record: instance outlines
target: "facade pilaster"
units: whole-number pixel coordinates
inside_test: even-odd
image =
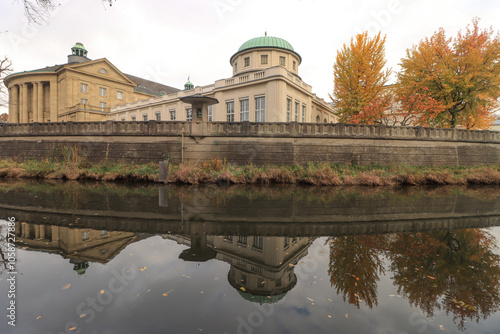
[[[26,83],[23,83],[19,85],[20,89],[20,97],[21,95],[20,104],[20,123],[28,123],[28,88]]]
[[[32,112],[33,122],[39,122],[38,115],[38,84],[37,82],[33,82],[32,85]]]
[[[58,112],[57,107],[58,109],[57,96],[57,81],[52,79],[49,83],[49,91],[50,91],[49,95],[50,115],[50,121],[53,122],[57,122],[58,120]]]
[[[9,88],[9,123],[19,123],[19,100],[18,102],[19,97],[18,86],[14,85]]]
[[[38,97],[38,101],[37,99],[38,104],[37,108],[38,114],[38,122],[44,122],[44,107],[43,88],[43,82],[38,82],[37,85],[37,91],[36,93]]]

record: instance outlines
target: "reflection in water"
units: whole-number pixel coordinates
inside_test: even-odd
[[[58,254],[68,260],[67,264],[82,277],[111,262],[125,249],[144,239],[159,235],[167,242],[184,246],[174,256],[185,263],[214,261],[228,265],[226,285],[243,297],[240,301],[257,305],[282,302],[286,295],[297,291],[301,281],[296,267],[308,254],[310,247],[317,238],[329,248],[328,277],[330,282],[325,295],[335,292],[347,303],[362,311],[376,309],[382,299],[380,293],[383,281],[391,280],[397,291],[412,307],[418,307],[429,318],[445,312],[456,324],[458,329],[465,330],[465,322],[487,319],[500,310],[500,259],[496,246],[499,241],[485,228],[500,225],[500,191],[497,187],[484,198],[477,189],[459,188],[421,188],[381,190],[351,189],[218,187],[188,188],[169,187],[160,189],[148,187],[104,187],[97,185],[24,183],[7,185],[0,189],[0,215],[18,217],[15,231],[18,247],[25,250]]]

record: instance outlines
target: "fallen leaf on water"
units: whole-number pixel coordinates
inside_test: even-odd
[[[433,280],[437,278],[430,276],[426,276],[430,279],[434,279]]]
[[[329,298],[327,299],[332,302],[333,302],[333,300]]]
[[[29,247],[22,247],[22,250],[25,250]]]
[[[37,317],[36,320],[40,319],[42,316],[43,315],[41,315]]]
[[[101,294],[105,294],[103,293],[106,291],[102,290],[100,292]]]
[[[307,298],[308,300],[313,301],[314,301],[314,300],[308,297]]]
[[[345,317],[348,318],[348,313],[347,314],[346,312]]]
[[[203,294],[205,292],[201,291],[200,293]]]
[[[361,279],[358,277],[356,277],[357,282],[359,280]]]
[[[61,288],[63,289],[61,290],[66,290],[70,287],[70,283],[69,283]]]
[[[332,316],[330,315],[327,316],[330,318],[332,318]]]
[[[439,325],[440,329],[444,331],[445,331],[445,329],[443,325]]]
[[[73,327],[69,328],[69,331],[73,331],[77,329],[77,327]]]
[[[312,301],[311,305],[315,305],[314,301],[313,303]]]
[[[171,289],[173,290],[167,291],[168,292],[161,294],[166,297],[166,295],[167,297],[169,293],[175,290],[176,289]]]
[[[146,270],[147,269],[146,265],[145,267],[139,267],[139,270],[142,272]]]
[[[85,314],[82,314],[78,317],[83,318],[87,316],[88,315],[84,313]]]

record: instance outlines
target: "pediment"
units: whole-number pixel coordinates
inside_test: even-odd
[[[63,67],[64,69],[78,72],[84,74],[97,77],[104,78],[108,80],[129,84],[133,86],[137,85],[132,81],[118,69],[110,62],[105,58],[100,59],[94,60],[82,63],[69,64]]]

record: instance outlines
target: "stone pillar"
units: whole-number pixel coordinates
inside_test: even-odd
[[[9,88],[9,123],[19,123],[19,94],[18,89],[20,88],[16,85],[13,85],[13,86]]]
[[[44,122],[43,111],[44,113],[44,107],[43,88],[43,82],[38,82],[37,85],[37,90],[36,94],[38,95],[38,104],[37,108],[38,114],[38,122]]]
[[[19,85],[20,89],[20,116],[19,123],[28,123],[28,89],[27,84],[23,83]]]
[[[45,232],[46,226],[42,224],[38,226],[40,227],[40,229],[39,233],[39,237],[40,239],[44,239],[46,238],[45,236]]]
[[[37,82],[33,82],[32,95],[32,108],[33,122],[39,122],[38,117],[38,90],[37,88],[38,84]]]
[[[39,225],[34,225],[35,238],[33,239],[37,240],[40,239],[40,230],[41,226]]]
[[[57,96],[57,81],[55,80],[51,80],[49,84],[50,84],[50,88],[49,86],[50,92],[49,102],[50,108],[50,121],[53,122],[57,122],[58,120],[58,112],[57,107],[58,109]]]

